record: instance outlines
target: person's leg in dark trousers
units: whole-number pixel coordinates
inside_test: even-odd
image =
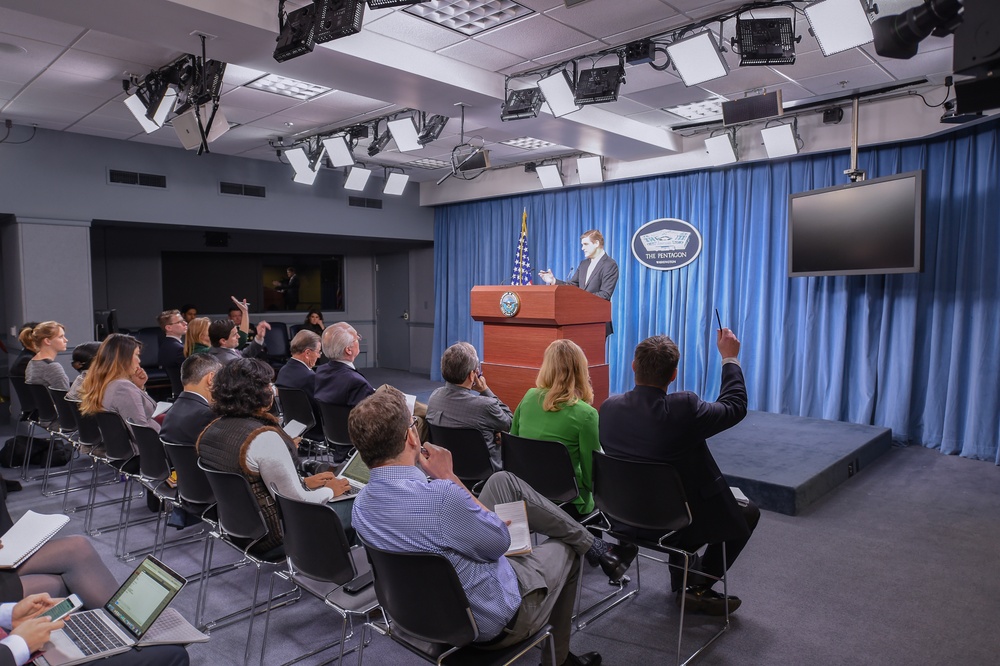
[[[711,588],[717,581],[734,563],[748,542],[760,519],[760,511],[756,504],[750,501],[746,507],[740,507],[749,532],[746,537],[725,541],[726,563],[723,567],[723,548],[722,543],[709,544],[704,553],[696,562],[692,563],[691,568],[699,570],[710,576],[700,576],[696,574],[689,574],[687,585],[705,585]],[[680,589],[683,572],[679,569],[672,566],[671,571],[672,591]],[[686,542],[682,537],[675,545],[680,548],[690,551],[696,550],[705,544]],[[671,563],[682,567],[682,559],[678,556],[671,556]]]

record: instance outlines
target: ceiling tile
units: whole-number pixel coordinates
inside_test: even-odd
[[[492,71],[497,71],[523,61],[522,57],[478,41],[474,39],[468,39],[454,45],[439,50],[438,54],[478,67]]]
[[[626,67],[626,80],[623,85],[622,92],[629,95],[641,91],[681,82],[672,69],[665,71],[659,71],[646,64]]]
[[[671,12],[671,17],[649,23],[605,37],[601,38],[603,42],[611,46],[618,46],[636,40],[666,33],[687,23],[688,19],[682,15]],[[662,54],[657,60],[663,61]]]
[[[579,46],[593,41],[589,36],[542,15],[536,14],[504,25],[479,36],[478,40],[528,59],[532,59]]]
[[[953,52],[949,49],[920,52],[911,59],[903,60],[875,57],[879,64],[898,80],[905,80],[913,78],[924,77],[935,83],[942,83],[946,75],[950,75],[953,70]],[[874,53],[874,47],[870,50]]]
[[[84,29],[57,21],[24,13],[6,8],[0,8],[0,32],[24,37],[59,46],[69,46],[83,33]]]
[[[705,82],[699,86],[709,91],[732,99],[743,95],[742,93],[762,88],[770,88],[787,82],[787,78],[780,75],[769,67],[752,66],[735,68],[725,77]],[[781,68],[785,71],[789,68]]]
[[[464,35],[404,12],[401,11],[390,13],[366,26],[365,29],[430,51],[435,51],[460,42],[466,39]]]
[[[274,93],[243,87],[239,87],[220,97],[223,105],[246,108],[271,113],[275,113],[300,104],[300,100],[295,99]]]
[[[139,41],[90,29],[78,42],[74,44],[74,48],[81,50],[127,61],[140,63],[151,69],[156,69],[173,61],[183,53],[158,46],[147,41]]]
[[[26,53],[0,53],[0,75],[5,81],[22,84],[27,83],[37,76],[63,52],[64,48],[35,40],[9,35],[3,35],[1,41],[13,44],[26,50]]]
[[[138,63],[121,60],[74,49],[70,49],[64,53],[51,65],[51,69],[99,80],[120,82],[124,77],[126,72],[136,75],[142,75],[146,73],[144,66]]]
[[[801,86],[815,95],[821,95],[852,90],[869,86],[877,85],[891,82],[893,79],[875,64],[868,66],[809,78],[805,78],[797,81]]]
[[[653,88],[633,94],[629,94],[628,97],[651,108],[660,108],[703,101],[713,95],[698,86],[688,87],[681,82],[672,84]]]
[[[571,8],[560,6],[546,12],[545,16],[557,21],[596,38],[629,30],[638,25],[647,25],[677,16],[677,12],[658,0],[629,0],[625,2],[587,2]]]
[[[542,65],[548,65],[574,59],[583,55],[593,53],[603,49],[602,43],[595,41],[591,41],[566,50],[556,52],[536,58],[535,63]],[[617,59],[610,56],[600,59],[600,65],[610,65],[615,63]],[[586,65],[590,64],[590,60],[586,60]]]

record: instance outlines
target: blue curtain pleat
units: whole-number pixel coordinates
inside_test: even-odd
[[[523,209],[527,209],[530,253],[534,269],[551,268],[557,277],[566,278],[580,261],[579,235],[592,227],[604,232],[607,252],[619,262],[620,278],[611,306],[616,333],[608,340],[611,392],[622,392],[634,385],[630,364],[635,343],[652,334],[669,334],[683,353],[674,390],[694,390],[708,398],[718,392],[721,361],[715,348],[715,308],[743,342],[742,358],[752,409],[890,427],[896,439],[1000,464],[1000,355],[997,332],[1000,328],[1000,204],[999,123],[994,121],[935,139],[861,150],[858,164],[871,178],[919,169],[925,169],[925,270],[921,274],[787,278],[787,211],[789,194],[844,183],[850,155],[841,152],[510,197],[439,207],[435,219],[436,317],[433,374],[439,380],[439,356],[446,346],[463,339],[481,347],[483,329],[469,317],[469,292],[475,284],[509,284]],[[656,271],[639,264],[630,254],[631,237],[643,223],[660,218],[679,218],[692,224],[702,236],[703,252],[695,262],[676,271]]]

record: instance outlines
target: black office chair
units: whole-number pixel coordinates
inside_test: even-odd
[[[365,625],[391,638],[414,654],[431,663],[444,664],[474,664],[478,666],[512,663],[532,649],[548,640],[549,663],[555,663],[555,651],[551,625],[545,626],[524,641],[508,648],[497,650],[482,650],[475,646],[479,632],[466,595],[453,566],[444,555],[429,553],[398,553],[382,550],[363,542],[373,570],[377,598],[390,621],[387,626],[372,621]]]
[[[282,322],[270,322],[271,329],[265,332],[264,341],[266,352],[266,358],[269,364],[276,368],[280,368],[290,357],[290,340],[287,325]]]
[[[340,463],[348,457],[353,449],[348,428],[348,419],[352,407],[344,405],[336,405],[318,401],[323,431],[328,446],[333,452],[334,463]]]
[[[171,382],[167,371],[159,366],[159,347],[164,334],[161,328],[157,326],[141,328],[130,334],[142,344],[140,355],[140,365],[147,374],[146,391],[157,400],[168,400],[172,394]]]
[[[79,430],[79,425],[73,403],[67,401],[67,390],[48,388],[48,393],[57,411],[59,428],[65,439],[75,449],[70,457],[69,464],[64,474],[66,481],[63,489],[49,494],[63,494],[63,511],[67,510],[68,493],[89,489],[89,484],[70,487],[72,475],[81,471],[76,468],[77,459],[81,457],[81,434]],[[89,467],[82,471],[90,472]]]
[[[536,491],[554,503],[559,505],[573,501],[579,494],[579,489],[574,468],[568,451],[565,445],[556,441],[531,439],[501,432],[501,452],[504,470],[510,472],[527,483]]]
[[[125,541],[129,525],[146,523],[155,520],[156,516],[147,517],[131,522],[131,501],[136,497],[142,497],[142,491],[137,495],[133,492],[139,475],[140,461],[134,445],[132,434],[122,417],[117,412],[99,412],[95,415],[105,449],[104,458],[94,458],[125,477],[121,500],[119,522],[91,530],[93,536],[111,529],[116,529],[115,555],[121,559],[125,554]],[[96,488],[96,471],[95,482],[91,487],[92,499]]]
[[[323,441],[318,441],[311,436],[317,425],[316,415],[311,401],[306,393],[300,389],[278,386],[278,398],[285,424],[294,419],[305,425],[306,429],[303,436],[303,440],[308,446],[300,446],[300,456],[307,450],[312,454],[324,454],[330,452]]]
[[[221,541],[242,554],[243,562],[254,564],[255,578],[250,606],[207,623],[204,629],[212,629],[240,620],[245,612],[249,614],[249,621],[246,647],[243,664],[249,663],[255,617],[260,612],[257,601],[261,571],[264,566],[278,566],[285,562],[284,547],[273,548],[263,553],[255,553],[253,549],[269,535],[269,528],[247,479],[241,474],[211,469],[205,466],[204,461],[199,458],[198,465],[205,473],[217,501],[218,527],[211,535],[206,570],[210,570],[215,541]],[[203,597],[199,602],[204,608],[204,597],[208,588],[206,583],[201,589]],[[269,604],[266,610],[278,607]]]
[[[430,429],[430,441],[436,445],[446,448],[451,452],[454,472],[476,494],[483,484],[494,472],[490,458],[490,454],[482,435],[478,430],[467,428],[450,428],[428,424]]]
[[[322,601],[341,616],[342,626],[340,640],[315,649],[285,664],[294,663],[340,645],[339,661],[342,665],[345,654],[358,648],[360,664],[362,643],[351,650],[345,650],[346,642],[353,634],[353,617],[367,621],[378,607],[369,564],[363,548],[351,548],[339,517],[329,504],[316,504],[290,498],[274,493],[281,513],[284,546],[288,564],[288,571],[277,570],[272,573],[268,599],[269,607],[274,594],[275,577],[288,581]],[[270,616],[269,612],[266,616],[261,659],[262,666],[265,659]],[[357,586],[355,593],[347,592],[344,586],[350,583],[349,587]],[[351,634],[348,635],[348,620],[351,620]]]
[[[41,475],[29,480],[43,479],[41,491],[44,496],[49,496],[62,493],[60,491],[48,491],[48,484],[50,476],[64,476],[68,474],[68,469],[55,473],[51,472],[54,451],[58,448],[57,443],[61,441],[71,444],[71,438],[75,433],[75,425],[70,417],[68,422],[62,420],[47,386],[38,384],[26,384],[26,388],[31,395],[37,409],[38,419],[38,425],[44,428],[49,436],[46,453],[46,461]],[[34,444],[34,437],[30,437],[23,462],[22,478],[27,477],[27,468]]]
[[[712,579],[717,577],[690,568],[697,554],[671,545],[677,532],[690,525],[692,519],[681,480],[675,468],[668,464],[622,460],[597,451],[594,455],[594,494],[596,504],[601,512],[610,522],[609,533],[620,541],[632,543],[641,547],[675,556],[682,561],[683,577],[682,590],[686,587],[689,574],[693,572]],[[730,623],[727,605],[723,626],[686,659],[682,661],[682,647],[685,607],[685,597],[682,593],[678,631],[676,659],[678,664],[687,664],[729,629]],[[595,619],[639,592],[641,588],[640,560],[644,558],[659,561],[673,568],[674,564],[642,554],[635,562],[636,588],[595,615]],[[659,538],[647,539],[634,536],[634,530],[663,534]],[[722,575],[723,594],[727,594],[727,575]]]
[[[70,400],[68,398],[63,401],[72,414],[77,430],[77,445],[81,455],[86,455],[91,458],[91,480],[83,489],[93,488],[98,482],[100,467],[99,461],[104,460],[102,435],[95,416],[81,414],[79,400]],[[95,507],[113,504],[119,501],[114,499],[95,504],[92,497],[85,504],[74,507],[67,507],[68,495],[64,495],[63,508],[64,513],[74,513],[81,509],[86,509],[85,529],[89,532],[90,516]],[[111,477],[98,485],[109,485],[118,483],[118,474],[114,473]],[[67,488],[69,482],[67,477]]]

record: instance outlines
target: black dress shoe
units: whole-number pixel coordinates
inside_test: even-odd
[[[740,607],[741,601],[739,597],[733,596],[725,596],[708,587],[689,587],[684,594],[686,610],[696,614],[702,614],[712,616],[724,616],[726,612],[733,613]],[[679,591],[676,596],[676,603],[680,608],[682,596]]]
[[[638,548],[633,544],[621,544],[609,546],[606,552],[599,558],[599,563],[604,573],[613,581],[619,581],[625,574],[632,562],[638,554]]]
[[[565,661],[563,662],[563,666],[599,666],[602,662],[602,657],[598,652],[594,651],[579,655],[569,653]]]

